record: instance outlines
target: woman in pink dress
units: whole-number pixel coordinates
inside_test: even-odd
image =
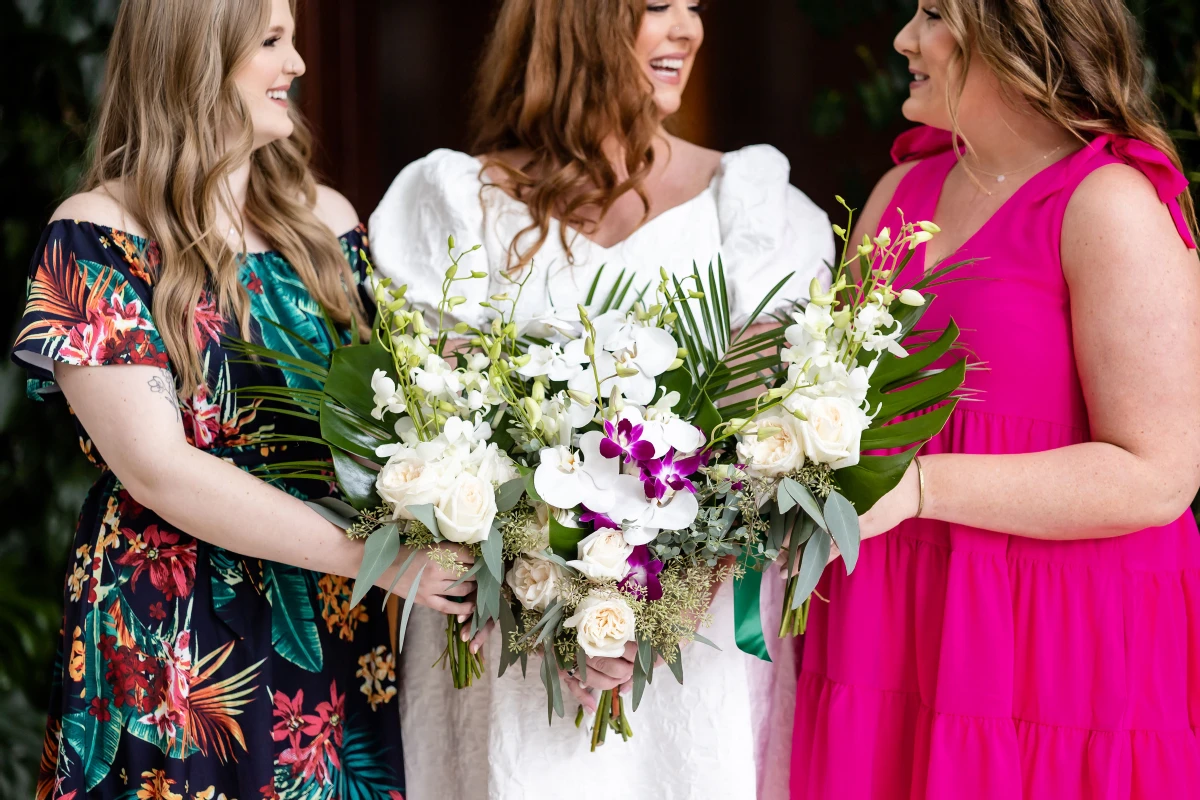
[[[1121,0],[920,0],[920,9],[895,40],[915,76],[904,114],[926,126],[900,139],[896,168],[881,181],[868,203],[856,235],[900,227],[901,219],[936,221],[944,232],[917,249],[902,286],[935,265],[977,259],[941,289],[921,328],[939,328],[953,317],[978,368],[967,373],[969,394],[897,488],[861,519],[865,541],[853,576],[834,563],[816,590],[829,602],[814,601],[799,687],[791,777],[793,798],[1200,798],[1200,536],[1188,506],[1200,485],[1200,268],[1195,255],[1195,215],[1174,149],[1144,92],[1137,32]]]

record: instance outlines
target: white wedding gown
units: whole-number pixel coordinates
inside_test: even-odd
[[[544,691],[535,662],[524,680],[518,665],[495,678],[500,636],[491,636],[486,649],[487,675],[473,687],[455,691],[447,673],[431,667],[445,648],[444,616],[419,606],[413,610],[401,659],[400,700],[408,800],[520,800],[640,798],[726,800],[786,797],[796,676],[792,641],[779,642],[769,628],[779,617],[783,582],[765,575],[763,613],[774,664],[741,653],[734,641],[732,587],[722,586],[712,606],[713,625],[701,632],[722,650],[695,643],[684,650],[684,685],[678,685],[666,668],[659,668],[631,720],[634,736],[628,743],[610,734],[606,745],[591,754],[587,730],[572,725],[577,704],[566,694],[567,715],[548,726]],[[694,260],[703,268],[720,254],[725,264],[732,316],[744,320],[773,285],[791,271],[796,275],[768,311],[805,296],[812,276],[826,280],[835,251],[826,214],[790,184],[788,160],[773,147],[761,145],[726,154],[712,183],[696,197],[657,216],[615,247],[604,248],[577,234],[572,242],[575,264],[567,264],[556,221],[534,263],[534,275],[522,297],[522,316],[536,316],[554,305],[571,309],[582,300],[602,264],[607,286],[622,268],[637,274],[636,285],[656,284],[660,267],[689,274]],[[495,187],[482,186],[479,160],[459,152],[438,150],[403,169],[370,219],[370,237],[378,271],[409,287],[408,296],[417,307],[436,307],[447,265],[446,238],[453,233],[460,249],[481,243],[482,250],[463,259],[463,270],[485,270],[492,276],[506,269],[510,241],[531,222],[525,206]],[[453,292],[469,299],[455,311],[476,324],[487,314],[475,304],[502,289],[495,277],[456,283]]]

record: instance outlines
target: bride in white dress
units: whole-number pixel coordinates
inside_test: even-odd
[[[462,246],[483,245],[463,266],[492,276],[454,285],[470,301],[455,310],[478,326],[488,313],[477,305],[506,285],[496,276],[534,271],[521,299],[524,316],[581,303],[602,265],[609,284],[621,270],[636,274],[635,287],[657,282],[660,267],[681,274],[720,256],[726,265],[734,322],[744,322],[765,293],[789,272],[795,274],[768,312],[805,297],[813,276],[826,281],[835,250],[826,214],[789,183],[789,161],[773,147],[760,145],[725,154],[705,150],[664,132],[661,121],[676,111],[703,33],[698,6],[683,0],[630,0],[549,4],[526,0],[506,0],[482,66],[477,147],[483,158],[440,149],[404,168],[371,218],[369,231],[379,271],[406,285],[415,306],[430,309],[439,302],[449,234]],[[413,610],[403,654],[400,705],[405,730],[419,732],[403,743],[409,800],[540,800],[544,798],[696,798],[730,800],[786,797],[795,683],[791,641],[780,643],[768,632],[773,664],[742,653],[734,643],[732,589],[726,584],[714,596],[711,627],[701,632],[722,649],[695,644],[685,648],[683,686],[662,670],[631,718],[635,738],[589,752],[590,737],[571,723],[577,704],[569,702],[567,716],[548,727],[543,687],[534,664],[527,680],[516,667],[495,678],[501,637],[493,634],[483,644],[488,674],[473,687],[455,691],[446,672],[430,668],[445,647],[444,616],[419,608]],[[778,619],[782,582],[767,580],[764,585],[764,620]],[[634,155],[610,161],[604,153]]]

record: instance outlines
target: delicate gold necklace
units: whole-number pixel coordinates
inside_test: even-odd
[[[1063,149],[1063,145],[1060,145],[1051,151],[1041,156],[1020,169],[1009,170],[1004,173],[994,173],[983,170],[976,167],[968,167],[971,171],[979,173],[995,179],[997,183],[1001,183],[1005,182],[1008,176],[1022,173],[1031,168],[1041,164],[1047,161],[1053,156]]]

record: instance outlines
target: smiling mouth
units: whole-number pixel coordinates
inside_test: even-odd
[[[917,72],[913,72],[913,83],[923,83],[929,81],[929,75],[922,73]]]
[[[288,104],[288,91],[285,89],[272,89],[267,92],[267,98],[286,107]]]
[[[650,66],[655,75],[664,81],[673,82],[679,80],[684,64],[684,59],[680,58],[657,58],[650,61]]]

